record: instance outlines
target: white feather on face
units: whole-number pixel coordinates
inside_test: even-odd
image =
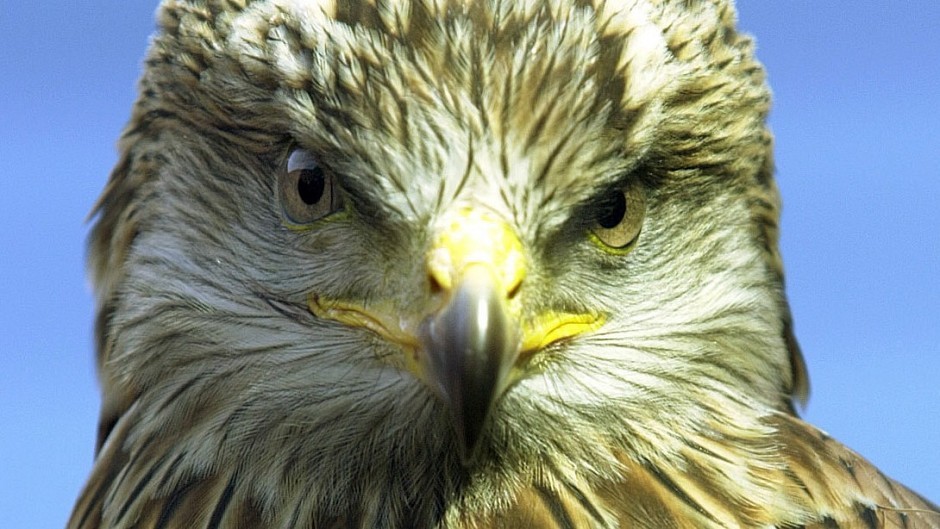
[[[164,2],[133,119],[122,141],[123,157],[99,205],[90,258],[98,293],[100,366],[106,397],[101,426],[108,440],[77,516],[125,528],[151,517],[174,518],[191,507],[195,519],[256,517],[274,527],[463,525],[510,513],[534,489],[549,511],[573,497],[594,527],[632,518],[608,497],[643,475],[673,486],[668,495],[701,526],[806,521],[806,499],[773,480],[791,472],[775,436],[804,377],[790,333],[776,243],[777,197],[770,174],[770,140],[764,124],[769,97],[748,39],[735,33],[733,9],[722,2],[331,2],[218,0],[206,2]],[[528,269],[514,305],[522,321],[544,311],[595,311],[606,315],[603,327],[536,352],[493,411],[475,463],[461,464],[449,411],[427,386],[401,368],[405,351],[374,332],[318,317],[309,310],[310,293],[379,307],[408,321],[431,303],[425,257],[437,226],[454,207],[483,207],[503,219],[521,241]],[[277,186],[292,150],[302,148],[342,194],[344,211],[301,227],[285,222]],[[641,188],[647,212],[632,252],[607,251],[589,236],[608,195],[630,185]],[[721,483],[729,512],[698,494]]]
[[[491,456],[505,466],[485,488],[487,505],[510,500],[513,489],[499,484],[548,457],[558,469],[580,468],[607,479],[619,471],[616,454],[602,455],[633,431],[638,458],[670,444],[674,432],[699,429],[708,413],[681,388],[725,365],[732,353],[753,362],[747,341],[764,345],[764,362],[783,354],[767,272],[742,220],[737,229],[718,232],[720,217],[677,232],[666,201],[683,180],[656,182],[636,170],[656,153],[671,99],[714,70],[707,62],[672,58],[651,6],[597,13],[590,8],[518,6],[513,12],[450,13],[439,23],[417,24],[418,8],[402,3],[386,28],[353,25],[337,7],[298,2],[256,2],[240,13],[219,13],[207,34],[198,9],[170,8],[162,13],[169,30],[156,41],[145,82],[157,95],[139,106],[167,112],[166,124],[142,118],[160,144],[156,172],[144,186],[152,192],[130,252],[110,335],[108,370],[119,385],[140,391],[147,427],[134,430],[142,442],[157,432],[171,432],[176,451],[187,454],[179,465],[199,474],[204,460],[226,467],[249,455],[263,462],[259,491],[276,489],[281,475],[321,489],[322,508],[334,509],[382,471],[389,454],[401,454],[397,472],[421,461],[437,461],[458,479],[458,463],[447,455],[451,429],[444,410],[418,382],[375,359],[397,353],[360,330],[338,329],[296,308],[309,290],[360,298],[381,298],[403,309],[420,301],[424,227],[453,202],[483,203],[510,219],[531,249],[532,267],[553,289],[525,286],[533,305],[571,304],[601,307],[613,315],[604,329],[551,355],[547,371],[524,379],[506,398],[492,428]],[[285,136],[316,151],[360,197],[368,218],[343,218],[301,237],[281,228],[269,196]],[[579,239],[580,216],[606,187],[626,178],[648,179],[651,211],[640,248],[631,257],[614,261]],[[740,325],[740,338],[705,341],[716,315],[743,311],[765,315]],[[441,477],[419,466],[388,495],[415,498]],[[738,259],[714,264],[720,274],[690,265],[713,254]],[[780,402],[778,381],[759,385],[767,406]],[[760,106],[753,117],[735,122],[760,140]],[[695,390],[709,394],[732,390],[717,380]],[[725,204],[733,219],[748,215],[741,201]],[[350,445],[362,447],[362,458],[342,457]],[[755,90],[757,100],[767,97],[757,84],[728,90]],[[663,431],[667,417],[685,422]],[[693,172],[690,177],[709,183],[712,176]],[[775,376],[778,369],[757,369],[756,374]],[[230,414],[213,417],[206,404]],[[194,91],[179,93],[197,77]],[[587,414],[605,419],[585,424]]]

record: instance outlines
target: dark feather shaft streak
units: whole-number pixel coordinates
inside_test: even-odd
[[[750,38],[737,32],[731,1],[575,0],[164,0],[131,119],[120,142],[121,157],[94,211],[88,258],[98,306],[96,338],[103,395],[98,458],[70,518],[68,529],[411,529],[548,529],[891,528],[940,529],[938,507],[888,478],[864,459],[798,418],[793,403],[806,400],[809,382],[784,292],[778,241],[780,201],[773,177],[772,139],[766,123],[771,97]],[[513,286],[507,294],[488,268],[458,296],[431,273],[441,242],[455,211],[479,212],[512,245]],[[302,152],[330,178],[330,210],[298,225],[285,209],[285,196],[316,207],[285,174],[292,152]],[[481,359],[444,388],[441,375],[416,367],[430,350],[449,362],[456,348],[482,337],[469,351]],[[462,275],[493,252],[494,239],[462,235]],[[412,323],[432,321],[464,331],[465,339],[421,340]],[[609,225],[629,228],[622,246],[598,236]],[[625,201],[627,208],[609,208],[611,194]],[[474,448],[461,459],[458,436]]]

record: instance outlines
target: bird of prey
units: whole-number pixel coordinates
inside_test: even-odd
[[[807,396],[807,377],[791,324],[777,242],[779,201],[773,177],[772,140],[766,125],[770,96],[750,38],[737,31],[733,4],[719,0],[164,0],[119,161],[95,210],[89,257],[97,302],[98,365],[103,392],[97,459],[68,526],[74,528],[677,528],[940,527],[938,509],[796,415],[797,404]]]

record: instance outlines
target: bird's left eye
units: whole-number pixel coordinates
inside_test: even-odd
[[[288,159],[286,168],[279,177],[279,196],[285,216],[290,223],[301,225],[310,223],[342,209],[341,196],[333,174],[323,168],[309,151],[297,148],[291,153]]]
[[[599,208],[591,229],[592,238],[606,249],[617,251],[627,251],[639,235],[645,213],[645,195],[639,184],[633,184],[612,192],[604,198]]]

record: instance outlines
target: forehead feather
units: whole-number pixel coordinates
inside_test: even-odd
[[[233,109],[240,122],[259,129],[273,125],[315,150],[354,178],[364,174],[377,181],[365,183],[386,192],[446,194],[447,183],[484,170],[508,185],[553,194],[560,189],[573,202],[620,178],[651,149],[686,151],[688,142],[724,134],[729,145],[742,142],[732,134],[755,136],[762,126],[763,106],[740,96],[742,89],[755,99],[767,99],[761,75],[745,74],[728,66],[751,62],[749,42],[735,34],[733,11],[726,2],[574,1],[509,2],[446,0],[362,2],[299,0],[258,0],[246,3],[217,0],[208,2],[165,2],[162,14],[164,34],[158,38],[158,50],[177,55],[200,79],[199,96],[224,102],[211,108],[232,108],[233,93],[252,93],[250,104]],[[406,189],[422,182],[412,177],[416,171],[436,175],[444,189]],[[733,118],[738,124],[730,130],[726,122],[734,104],[751,109]],[[214,87],[204,81],[212,77],[227,79]],[[716,157],[703,148],[701,158]]]
[[[573,198],[596,187],[599,179],[614,178],[649,145],[657,107],[678,75],[662,33],[651,18],[651,8],[642,2],[624,5],[559,2],[311,2],[275,0],[255,3],[234,19],[227,46],[246,70],[274,80],[292,114],[288,125],[297,137],[310,139],[320,150],[343,154],[335,163],[366,165],[372,175],[427,170],[452,179],[485,154],[491,158],[478,163],[498,169],[503,179],[524,181],[539,176],[539,185],[563,189]],[[592,179],[575,178],[589,172]]]

